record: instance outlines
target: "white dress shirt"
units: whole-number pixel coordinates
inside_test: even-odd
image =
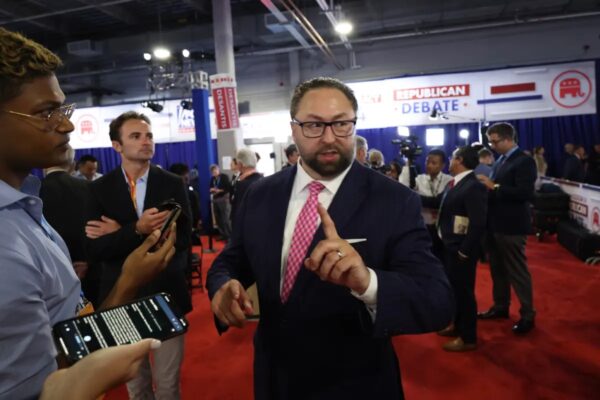
[[[298,166],[288,206],[284,230],[282,254],[281,257],[281,270],[280,291],[283,283],[289,250],[296,222],[303,207],[308,198],[309,193],[308,186],[313,180],[304,169],[300,160],[297,165]],[[319,202],[324,208],[328,209],[334,197],[352,165],[352,164],[337,177],[327,181],[323,180],[317,180],[326,187],[318,195]],[[377,301],[377,277],[375,273],[372,269],[368,268],[370,275],[370,282],[366,291],[361,295],[352,291],[351,293],[366,304],[368,309],[374,318],[375,308]],[[320,217],[317,217],[317,226],[321,223]]]
[[[467,170],[458,174],[453,178],[454,182],[453,187],[456,187],[461,180],[469,174],[473,172],[473,170]]]
[[[144,211],[145,196],[146,196],[148,178],[149,170],[149,166],[143,175],[136,180],[135,185],[135,197],[136,203],[134,207],[139,219],[141,217]],[[124,178],[127,184],[131,193],[131,186],[126,172],[121,165]]]
[[[415,177],[415,186],[414,190],[422,196],[431,197],[436,197],[442,193],[452,178],[451,176],[440,172],[433,180],[429,174],[420,174]],[[422,208],[422,215],[426,225],[435,225],[437,220],[437,210]],[[410,186],[409,168],[403,168],[399,177],[400,184],[401,183],[408,187]]]

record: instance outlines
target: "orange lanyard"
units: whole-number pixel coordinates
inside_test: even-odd
[[[137,207],[136,188],[136,181],[130,178],[128,174],[126,173],[125,172],[126,175],[130,190],[130,194],[133,204],[135,210],[137,211]]]

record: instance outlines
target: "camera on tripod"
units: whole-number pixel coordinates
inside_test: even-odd
[[[417,143],[417,136],[409,136],[403,139],[394,139],[390,142],[393,144],[399,145],[400,149],[399,151],[401,155],[407,158],[411,162],[417,157],[423,153],[423,149]]]

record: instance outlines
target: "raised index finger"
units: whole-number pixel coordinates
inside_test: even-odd
[[[334,223],[327,211],[323,206],[319,203],[317,208],[322,224],[325,236],[328,239],[338,239],[339,237]]]

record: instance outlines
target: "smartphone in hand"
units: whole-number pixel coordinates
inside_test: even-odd
[[[100,349],[123,344],[129,344],[148,338],[153,338],[163,341],[187,332],[188,323],[184,316],[176,311],[172,306],[171,297],[165,293],[159,293],[126,304],[97,312],[84,316],[74,318],[57,323],[52,330],[58,350],[65,355],[68,361],[72,364],[93,352]]]
[[[182,207],[176,201],[169,200],[156,207],[160,212],[165,211],[169,211],[169,215],[161,227],[160,231],[160,235],[159,239],[155,245],[151,247],[150,252],[156,251],[166,240],[169,234],[170,230],[171,224],[178,219],[182,211]]]

